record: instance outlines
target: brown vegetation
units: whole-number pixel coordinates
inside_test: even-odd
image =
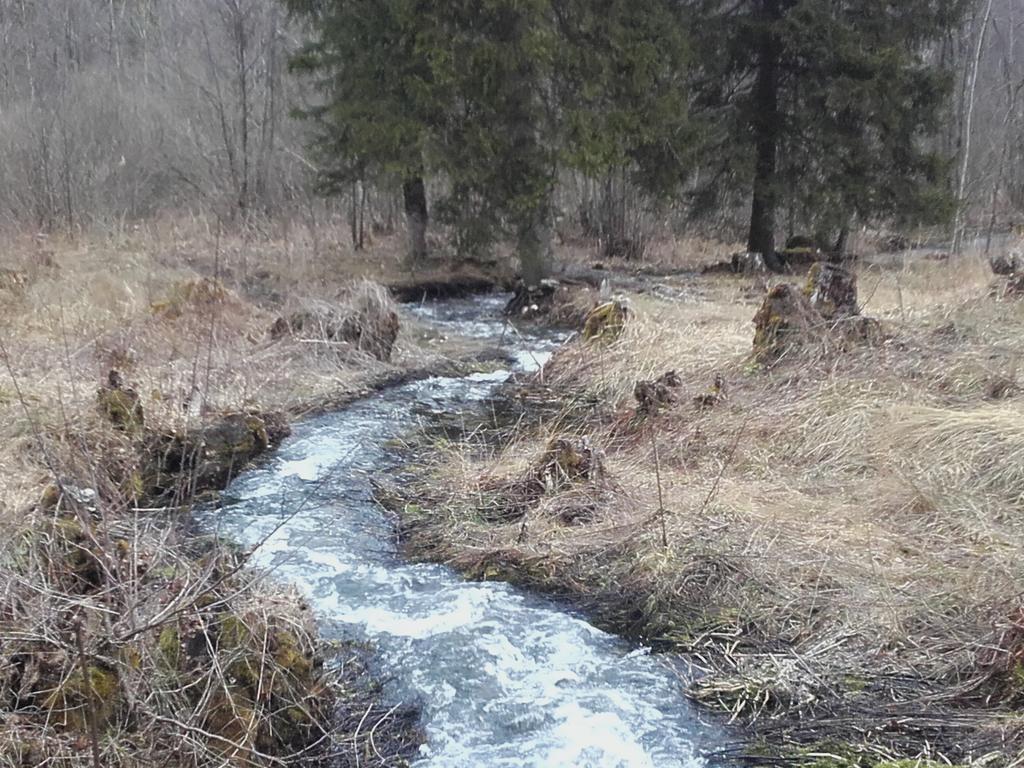
[[[803,749],[838,740],[866,766],[901,757],[964,760],[988,755],[1000,765],[1022,745],[1015,707],[1020,695],[1020,589],[1024,531],[1020,526],[1024,413],[1015,393],[1024,332],[1023,306],[986,297],[987,267],[980,258],[945,264],[923,261],[893,273],[861,268],[859,304],[883,323],[887,333],[864,343],[823,344],[815,325],[825,318],[800,288],[771,288],[798,309],[786,317],[815,321],[784,327],[803,343],[766,367],[751,364],[752,319],[758,306],[742,278],[702,278],[700,298],[677,302],[634,296],[634,312],[618,340],[601,346],[577,341],[560,350],[533,384],[507,394],[527,407],[554,395],[554,417],[517,420],[500,444],[458,443],[437,455],[405,513],[406,540],[413,555],[450,563],[480,578],[503,578],[572,597],[605,626],[663,648],[685,651],[709,672],[689,692],[775,743]],[[586,442],[602,459],[603,472],[583,482],[539,488],[530,478],[556,441]],[[669,368],[679,379],[653,407],[647,386]],[[517,511],[514,516],[489,514],[492,508]],[[431,471],[444,474],[443,485],[430,481]]]
[[[416,736],[407,712],[380,707],[355,650],[322,648],[304,603],[244,567],[248,557],[200,537],[189,526],[188,508],[200,493],[217,491],[287,433],[289,416],[355,397],[377,382],[444,362],[457,348],[400,319],[385,290],[358,277],[392,278],[401,257],[382,248],[367,263],[292,233],[287,240],[225,238],[188,227],[172,239],[155,227],[125,239],[68,242],[14,241],[4,255],[18,278],[0,306],[5,333],[0,346],[0,765],[137,765],[154,762],[177,765],[275,765],[286,759],[308,764],[334,751],[343,765],[360,751],[360,766],[392,764],[413,747]],[[276,338],[268,330],[295,306],[324,306],[340,326],[319,335],[307,326]],[[339,670],[322,664],[327,654],[349,660]]]

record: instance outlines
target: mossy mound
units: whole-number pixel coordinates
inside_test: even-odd
[[[119,679],[116,671],[94,664],[86,666],[84,674],[80,667],[61,682],[46,699],[45,704],[51,723],[81,733],[87,733],[94,722],[97,729],[102,731],[112,724],[122,706]]]
[[[601,304],[590,311],[585,320],[581,336],[589,342],[612,341],[618,338],[625,329],[630,313],[628,304],[622,300],[613,300]]]
[[[387,289],[370,281],[360,281],[347,287],[335,302],[306,301],[301,309],[279,318],[270,329],[270,336],[275,339],[288,335],[303,335],[311,340],[329,343],[345,343],[382,361],[390,361],[400,330],[400,321],[396,306]]]
[[[878,320],[861,315],[857,300],[856,275],[845,266],[831,263],[821,262],[812,266],[802,291],[791,284],[778,284],[768,292],[754,318],[753,360],[759,365],[772,366],[789,354],[811,349],[821,352],[842,350],[857,345],[876,345],[886,338]]]
[[[172,286],[165,297],[151,304],[151,312],[156,316],[167,319],[174,319],[221,310],[242,303],[218,278],[204,277],[180,282]]]
[[[268,413],[237,413],[228,414],[193,432],[172,434],[151,434],[146,442],[141,477],[147,496],[161,496],[186,490],[194,493],[223,488],[234,477],[247,468],[251,462],[279,443],[290,431],[286,418],[282,414]]]
[[[808,296],[791,285],[785,283],[776,286],[769,291],[754,318],[755,332],[753,347],[754,359],[761,364],[768,365],[776,363],[789,351],[821,338],[824,328],[823,318],[813,307]]]
[[[140,432],[144,426],[145,421],[143,408],[139,394],[133,389],[124,386],[120,373],[115,370],[111,370],[108,375],[108,382],[97,391],[97,404],[100,414],[116,428],[122,431],[133,434]]]
[[[218,609],[202,622],[183,622],[163,628],[155,639],[160,661],[167,684],[192,690],[197,704],[202,697],[204,682],[212,670],[222,670],[224,684],[216,686],[204,709],[204,729],[215,736],[208,745],[215,751],[229,751],[238,745],[272,754],[280,754],[302,748],[323,735],[329,718],[327,687],[322,660],[316,647],[312,625],[295,623],[280,615],[253,608],[234,611]],[[216,664],[212,664],[211,653],[216,657]]]

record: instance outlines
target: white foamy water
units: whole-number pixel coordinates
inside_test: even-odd
[[[503,584],[467,582],[444,566],[405,563],[395,551],[389,522],[374,502],[372,480],[393,478],[401,468],[386,445],[415,426],[417,409],[456,411],[486,398],[509,372],[454,378],[437,378],[398,387],[331,415],[302,423],[268,463],[240,477],[225,494],[225,508],[209,513],[207,522],[245,545],[261,543],[253,559],[279,577],[298,586],[318,612],[325,635],[373,642],[381,669],[391,682],[386,692],[396,700],[419,705],[427,740],[415,765],[432,768],[560,768],[694,768],[705,765],[699,750],[717,747],[717,734],[700,724],[698,713],[685,699],[676,673],[657,656],[602,632],[563,607]],[[537,352],[517,356],[524,368],[542,365],[548,353],[541,343]],[[492,335],[500,333],[500,325],[490,320]]]

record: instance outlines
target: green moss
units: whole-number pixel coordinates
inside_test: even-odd
[[[138,395],[134,391],[125,389],[105,387],[98,392],[97,399],[100,413],[112,423],[115,427],[131,434],[139,433],[144,425],[144,417],[142,405]]]
[[[305,680],[310,676],[313,666],[313,662],[309,655],[303,652],[297,639],[291,632],[281,630],[275,634],[275,638],[277,645],[274,655],[275,662],[295,678]]]
[[[232,613],[222,618],[219,627],[219,641],[221,649],[230,651],[247,648],[251,640],[251,632],[243,619]]]
[[[59,723],[72,730],[85,733],[89,727],[88,714],[90,710],[94,713],[97,726],[102,730],[109,725],[120,706],[119,680],[117,673],[93,664],[87,668],[84,676],[79,668],[73,673],[47,697],[46,704],[50,712],[51,721]]]
[[[843,683],[846,690],[851,692],[858,693],[863,691],[867,688],[869,681],[865,676],[849,674],[843,677]]]
[[[181,652],[181,641],[179,632],[176,626],[168,626],[161,631],[157,642],[157,648],[162,662],[170,669],[177,669],[179,665]]]

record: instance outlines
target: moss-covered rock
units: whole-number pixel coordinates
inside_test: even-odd
[[[139,483],[150,496],[194,494],[209,490],[218,490],[224,487],[254,460],[285,438],[290,432],[287,420],[283,415],[274,413],[238,413],[226,415],[193,432],[173,434],[154,434],[149,437],[144,452],[143,467],[140,471]]]

